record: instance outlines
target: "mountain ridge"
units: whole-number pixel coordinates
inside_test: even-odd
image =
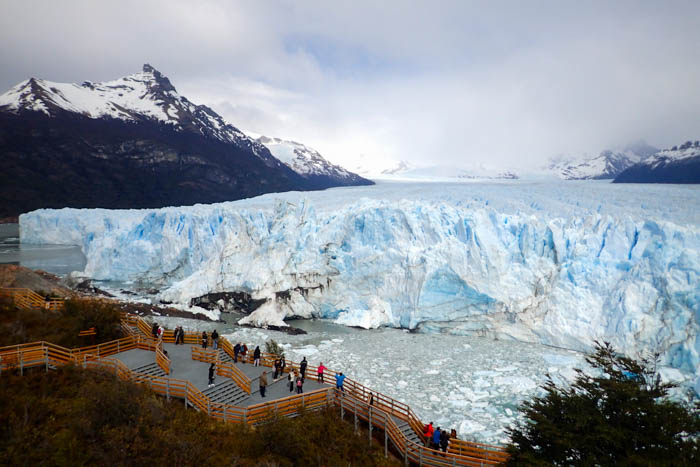
[[[176,91],[170,80],[147,63],[140,72],[107,82],[59,83],[33,78],[22,81],[0,96],[0,153],[3,158],[3,170],[0,176],[0,217],[11,216],[30,210],[47,207],[145,208],[236,200],[271,192],[323,189],[339,185],[333,180],[321,177],[311,179],[303,177],[273,156],[268,149],[229,123],[207,106],[194,104]]]

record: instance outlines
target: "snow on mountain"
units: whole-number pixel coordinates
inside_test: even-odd
[[[641,162],[628,168],[617,176],[614,183],[700,183],[700,141],[687,141],[686,143],[664,150]]]
[[[700,217],[697,212],[698,192],[685,187],[600,184],[561,182],[540,183],[515,181],[511,183],[415,184],[384,183],[374,187],[339,188],[331,192],[278,194],[214,205],[148,210],[41,210],[20,216],[21,242],[81,245],[87,259],[85,274],[98,279],[160,282],[160,299],[188,305],[193,298],[216,292],[241,291],[268,302],[243,320],[250,323],[283,325],[285,316],[322,317],[350,325],[373,327],[380,325],[458,334],[473,334],[526,341],[582,350],[589,349],[594,339],[608,340],[627,353],[660,351],[663,363],[700,376]]]
[[[386,163],[375,167],[372,177],[378,179],[410,181],[408,180],[421,181],[426,181],[430,180],[437,181],[476,180],[515,179],[519,178],[517,174],[511,170],[489,167],[483,164],[473,164],[467,167],[458,167],[438,165],[426,166],[417,166],[406,161]],[[365,173],[368,169],[363,169]]]
[[[133,122],[146,120],[162,122],[180,130],[190,131],[228,143],[247,148],[265,161],[271,158],[261,145],[227,122],[211,109],[203,105],[196,105],[177,92],[168,79],[150,65],[145,64],[141,72],[111,81],[101,83],[85,82],[79,85],[70,83],[58,83],[40,79],[31,78],[18,84],[0,96],[0,110],[17,114],[29,111],[41,112],[49,116],[55,117],[61,112],[70,112],[94,119],[115,119]]]
[[[260,136],[256,141],[266,146],[275,157],[284,163],[297,173],[305,177],[321,176],[330,178],[341,184],[357,184],[364,179],[340,166],[332,164],[324,158],[316,150],[298,142],[285,140],[264,136]],[[367,179],[365,184],[372,184]]]
[[[612,179],[627,168],[647,158],[656,153],[657,149],[643,142],[638,142],[627,146],[621,151],[604,150],[596,157],[560,157],[551,159],[549,164],[545,169],[557,177],[563,179],[573,180],[594,179]]]

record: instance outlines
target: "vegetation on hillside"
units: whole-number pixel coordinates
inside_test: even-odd
[[[120,327],[120,312],[118,306],[112,303],[86,299],[66,300],[64,309],[58,311],[42,310],[18,310],[8,301],[0,302],[0,347],[4,346],[44,340],[59,345],[70,348],[90,345],[116,339],[123,337]],[[97,333],[94,337],[79,337],[79,331],[95,327]]]
[[[609,344],[597,344],[595,353],[586,358],[587,362],[601,373],[593,377],[580,370],[572,385],[560,389],[550,380],[544,385],[545,395],[525,403],[521,409],[526,421],[509,430],[512,442],[508,449],[511,456],[510,465],[587,465],[693,466],[700,465],[700,404],[687,405],[669,400],[667,396],[673,384],[661,383],[649,361],[637,361],[617,354]]]
[[[118,380],[111,374],[68,366],[52,372],[34,371],[23,377],[3,374],[0,380],[0,465],[7,465],[243,465],[397,465],[394,459],[384,459],[381,446],[368,447],[367,432],[362,436],[355,435],[351,424],[341,421],[336,411],[305,413],[294,419],[275,419],[254,429],[241,425],[218,422],[199,412],[185,409],[181,400],[170,401],[156,395],[147,388]]]

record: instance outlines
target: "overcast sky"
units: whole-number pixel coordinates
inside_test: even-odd
[[[522,167],[537,165],[555,154],[594,153],[641,139],[661,148],[700,137],[700,1],[547,1],[327,1],[119,1],[115,2],[0,0],[0,92],[31,76],[54,81],[76,82],[109,80],[139,71],[148,62],[168,77],[179,92],[195,103],[207,104],[240,129],[300,141],[319,149],[328,159],[352,167],[360,157],[369,160],[406,160],[418,165]]]

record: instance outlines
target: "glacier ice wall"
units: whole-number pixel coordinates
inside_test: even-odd
[[[289,316],[332,318],[343,324],[366,327],[389,326],[459,334],[476,334],[529,341],[582,350],[589,349],[594,339],[607,340],[630,354],[661,352],[663,363],[697,375],[700,362],[700,277],[700,227],[615,213],[599,213],[600,209],[576,211],[562,216],[544,209],[494,209],[487,203],[474,204],[434,200],[360,199],[316,210],[323,200],[291,202],[288,197],[262,207],[240,202],[153,210],[41,210],[20,216],[22,242],[80,244],[88,260],[85,274],[97,279],[159,282],[163,287],[160,299],[186,304],[193,297],[220,291],[245,291],[270,301],[244,320],[258,324],[281,324]]]

